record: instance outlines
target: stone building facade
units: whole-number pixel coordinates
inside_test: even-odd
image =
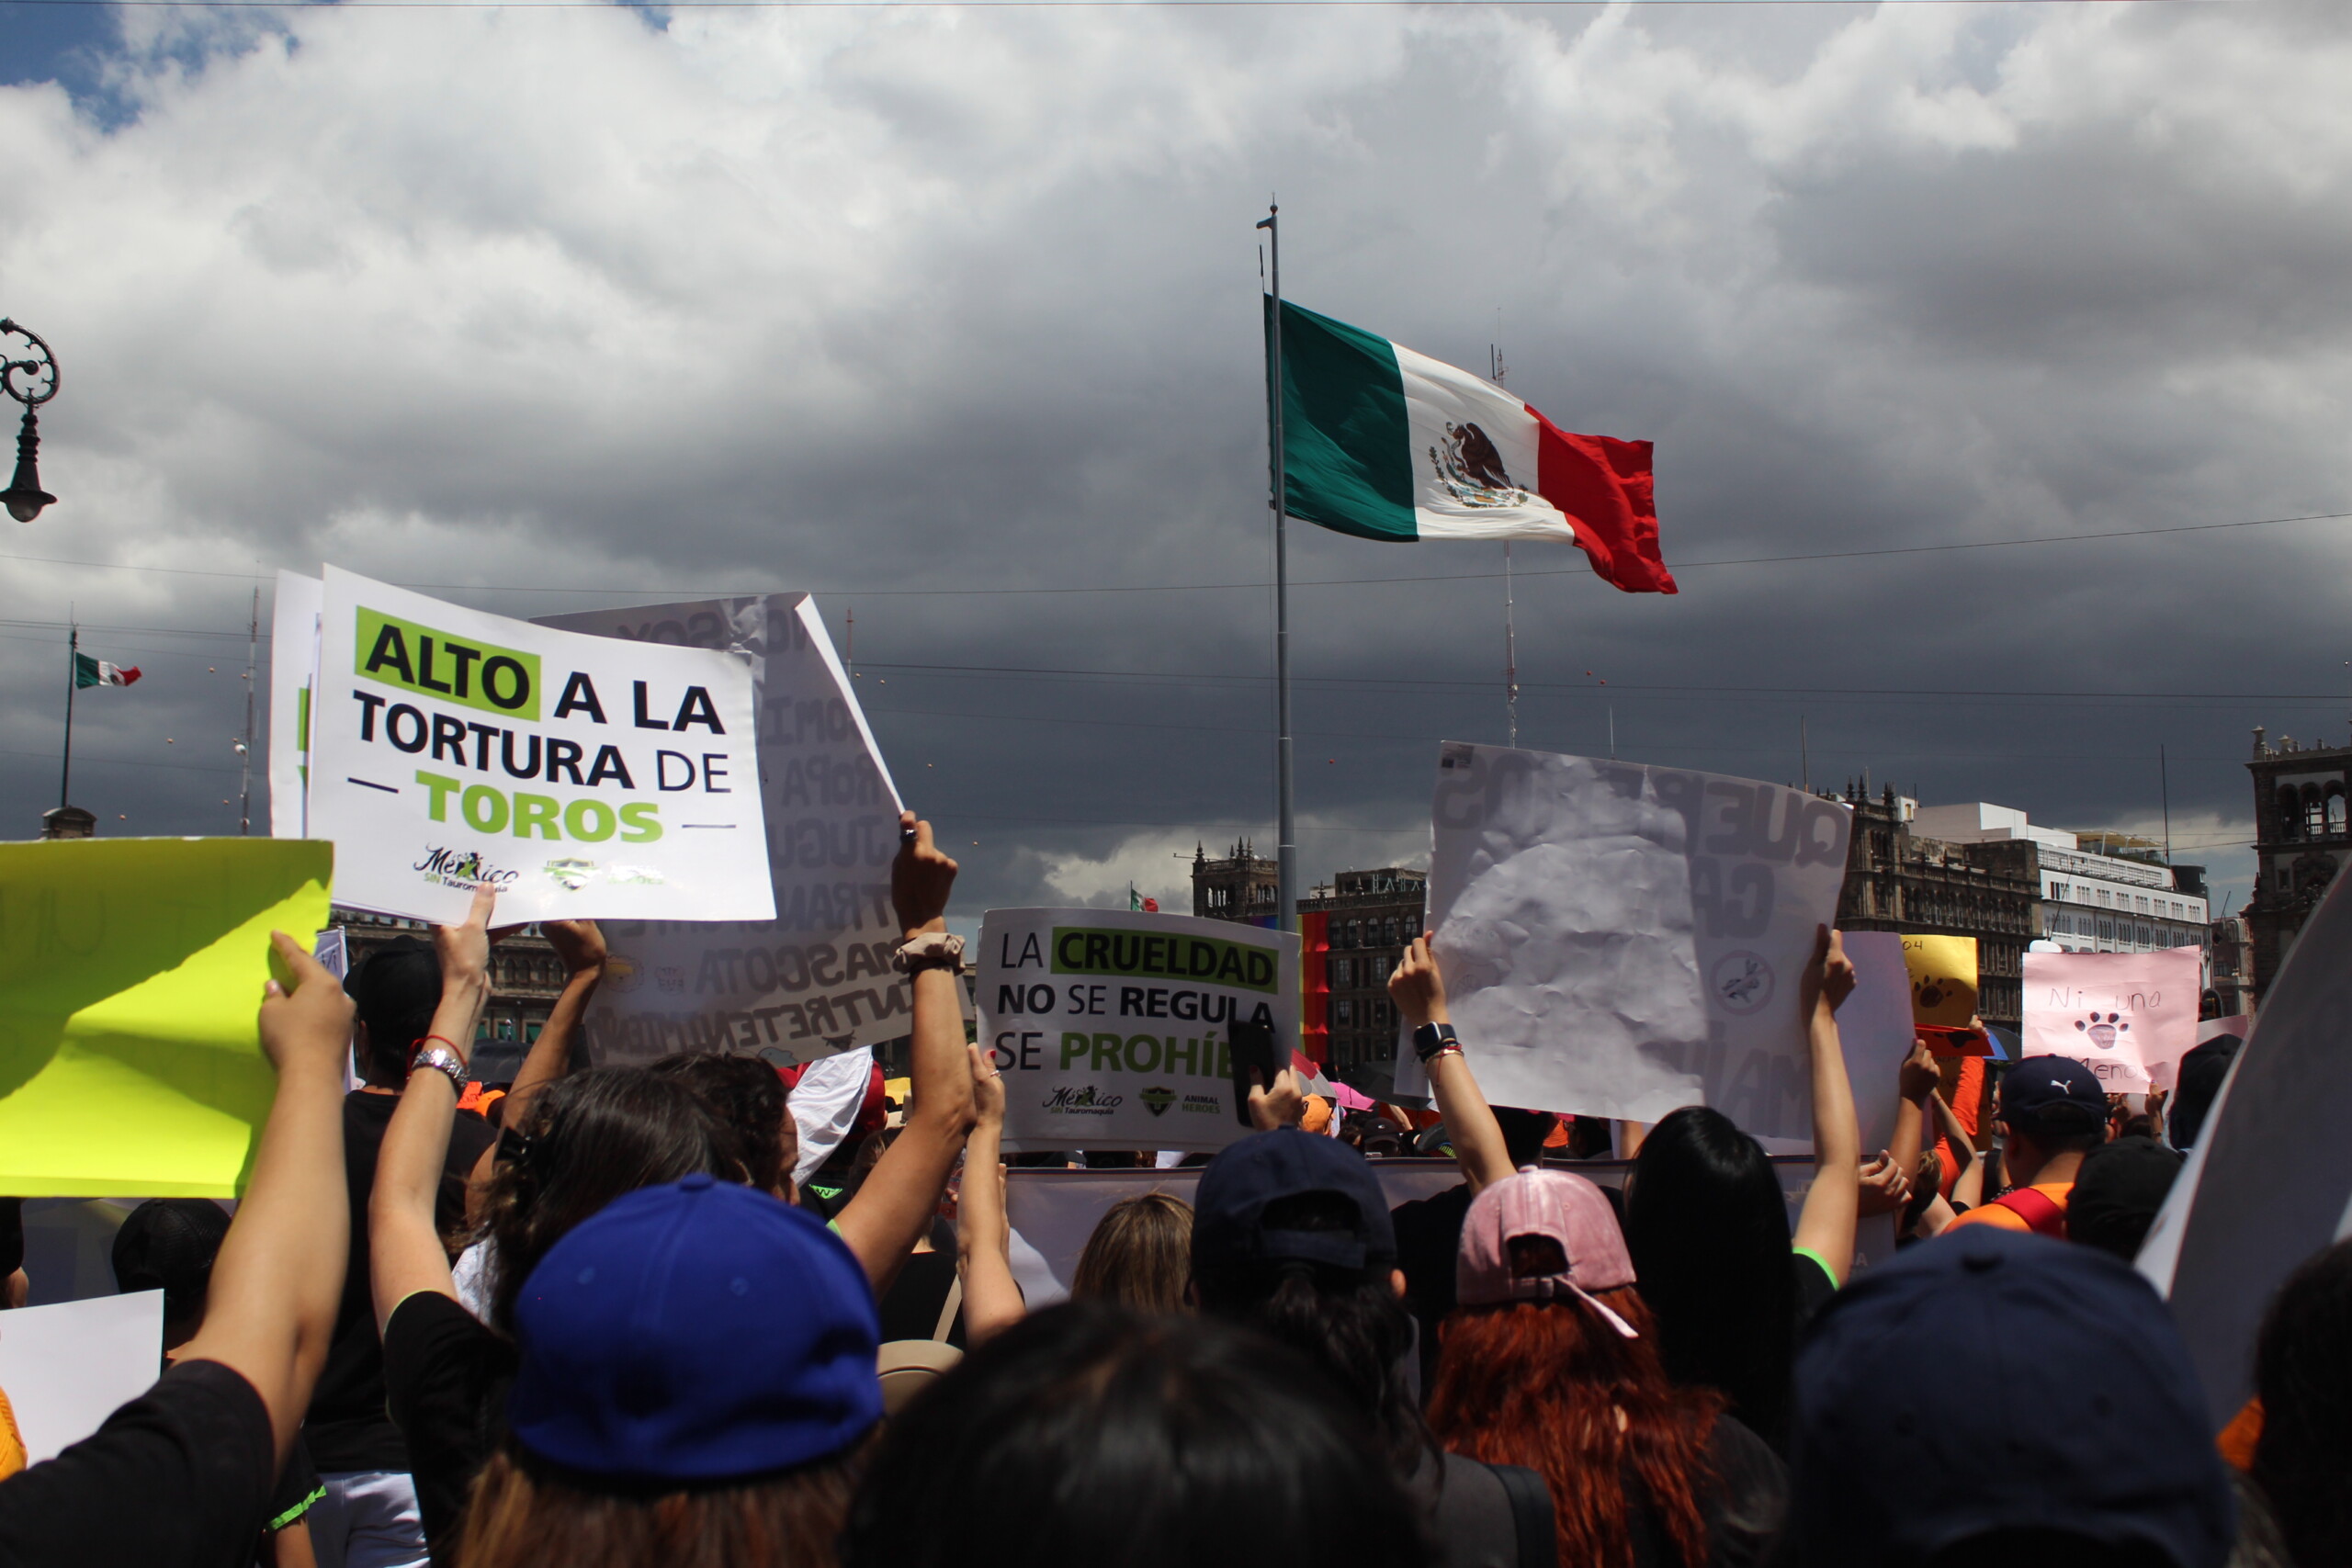
[[[1279,866],[1274,859],[1256,856],[1251,841],[1240,840],[1223,858],[1210,859],[1197,842],[1192,874],[1194,916],[1270,926],[1276,923],[1279,902]]]
[[[1391,867],[1337,873],[1331,884],[1316,886],[1298,907],[1303,934],[1302,967],[1319,966],[1325,995],[1328,1067],[1337,1077],[1365,1066],[1394,1063],[1398,1019],[1385,983],[1401,960],[1406,945],[1420,933],[1427,890],[1426,871]],[[1317,975],[1303,972],[1302,988],[1312,989]],[[1321,917],[1320,942],[1316,942],[1316,917]]]
[[[469,1076],[486,1085],[510,1081],[543,1029],[566,980],[563,964],[534,925],[499,941],[492,949],[492,993],[477,1029]],[[349,966],[355,969],[369,954],[401,935],[430,942],[432,930],[424,922],[335,908],[330,923],[345,928]]]
[[[2254,784],[2256,868],[2254,890],[2244,910],[2251,945],[2253,996],[2257,1002],[2278,974],[2303,924],[2352,852],[2352,829],[2347,829],[2347,795],[2352,794],[2352,747],[2321,744],[2300,745],[2284,734],[2275,745],[2268,742],[2265,728],[2253,730],[2253,755],[2247,764]]]
[[[1886,787],[1877,798],[1850,785],[1844,800],[1855,812],[1848,867],[1837,919],[1841,930],[1973,937],[1978,944],[1980,1016],[2014,1041],[2022,1022],[2022,953],[2039,933],[2040,881],[2030,859],[2036,847],[2026,840],[1961,845],[1914,834],[1915,804]]]

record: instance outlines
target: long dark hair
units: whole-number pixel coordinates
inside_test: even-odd
[[[1730,1399],[1732,1412],[1777,1450],[1785,1447],[1794,1352],[1794,1285],[1786,1201],[1763,1147],[1717,1110],[1685,1106],[1660,1121],[1641,1145],[1626,1197],[1623,1230],[1643,1297],[1658,1324],[1662,1363],[1673,1382],[1717,1388]]]
[[[2335,1244],[2301,1265],[2282,1286],[2268,1310],[2257,1342],[2256,1377],[2264,1418],[2251,1472],[2273,1507],[2290,1554],[2299,1564],[2352,1562],[2352,1239]]]
[[[1259,1337],[1208,1319],[1143,1315],[1102,1301],[1073,1301],[1038,1313],[980,1347],[889,1423],[859,1488],[841,1552],[844,1568],[1425,1568],[1431,1559],[1415,1507],[1366,1436],[1358,1415],[1312,1366]]]
[[[1430,1426],[1450,1450],[1484,1461],[1529,1466],[1543,1474],[1553,1497],[1558,1563],[1634,1568],[1634,1497],[1655,1513],[1661,1534],[1684,1563],[1695,1568],[1709,1557],[1702,1499],[1716,1485],[1708,1442],[1724,1397],[1713,1390],[1670,1385],[1654,1349],[1655,1324],[1635,1289],[1624,1286],[1599,1297],[1638,1332],[1629,1338],[1574,1298],[1462,1308],[1447,1318],[1430,1408]]]
[[[659,1059],[648,1065],[650,1073],[680,1081],[704,1100],[728,1147],[726,1152],[743,1170],[742,1179],[752,1186],[781,1194],[788,1184],[797,1157],[797,1130],[790,1116],[786,1091],[775,1070],[758,1057],[690,1052]]]
[[[1259,1260],[1200,1271],[1197,1258],[1195,1280],[1204,1310],[1254,1327],[1319,1365],[1367,1418],[1396,1473],[1408,1478],[1436,1446],[1407,1382],[1405,1359],[1413,1344],[1414,1320],[1395,1290],[1385,1265],[1359,1271],[1298,1260]],[[1359,1224],[1352,1201],[1340,1192],[1309,1190],[1266,1204],[1261,1227],[1266,1231],[1356,1233]]]
[[[557,1081],[532,1099],[520,1127],[509,1129],[487,1196],[483,1228],[492,1243],[491,1325],[512,1337],[514,1305],[525,1280],[550,1247],[573,1228],[622,1194],[701,1172],[736,1181],[741,1176],[703,1100],[676,1079],[629,1067],[596,1068]]]
[[[835,1542],[849,1507],[851,1458],[841,1454],[775,1475],[723,1484],[703,1484],[664,1493],[587,1491],[544,1472],[510,1442],[489,1460],[475,1484],[459,1534],[458,1558],[469,1568],[537,1568],[550,1563],[582,1568],[833,1568]]]

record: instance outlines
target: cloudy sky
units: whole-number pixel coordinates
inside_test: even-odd
[[[92,652],[146,672],[135,689],[83,694],[73,793],[113,833],[232,832],[253,574],[325,561],[512,615],[770,587],[817,591],[903,787],[968,863],[961,906],[1182,891],[1194,841],[1272,840],[1272,601],[1253,221],[1280,197],[1289,297],[1462,366],[1501,348],[1510,387],[1566,427],[1654,440],[1671,597],[1616,594],[1563,547],[1518,550],[1521,743],[1789,780],[1889,782],[1932,803],[1990,798],[2058,827],[2159,829],[2167,772],[2173,840],[2243,902],[2251,839],[2248,729],[2342,739],[2352,705],[2346,529],[2352,503],[2345,425],[2352,236],[2352,14],[2338,5],[1460,5],[71,7],[0,5],[0,308],[49,337],[66,376],[43,421],[42,475],[62,503],[0,539],[0,775],[22,834],[55,799],[68,606]],[[1436,741],[1503,739],[1500,547],[1377,545],[1299,528],[1292,543],[1303,865],[1316,877],[1422,853]]]

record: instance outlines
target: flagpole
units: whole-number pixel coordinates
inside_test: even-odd
[[[1283,441],[1283,344],[1279,270],[1278,205],[1270,202],[1269,215],[1254,226],[1268,231],[1272,261],[1272,310],[1269,338],[1269,390],[1271,505],[1274,514],[1278,728],[1278,908],[1275,930],[1294,930],[1296,881],[1296,852],[1294,814],[1294,784],[1286,561],[1286,473]]]
[[[1518,737],[1517,698],[1519,692],[1516,671],[1512,543],[1506,537],[1503,581],[1505,587],[1506,679],[1506,703],[1509,745],[1516,749]],[[1497,344],[1490,344],[1490,378],[1498,388],[1506,384],[1507,370]]]
[[[78,684],[78,626],[69,620],[69,642],[68,680],[63,756],[61,782],[60,807],[70,805],[71,735],[75,688]]]

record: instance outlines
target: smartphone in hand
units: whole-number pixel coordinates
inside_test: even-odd
[[[1289,1063],[1275,1060],[1275,1032],[1271,1022],[1236,1022],[1230,1025],[1230,1063],[1234,1086],[1236,1118],[1245,1126],[1252,1125],[1248,1097],[1253,1083],[1271,1090],[1277,1073]]]

